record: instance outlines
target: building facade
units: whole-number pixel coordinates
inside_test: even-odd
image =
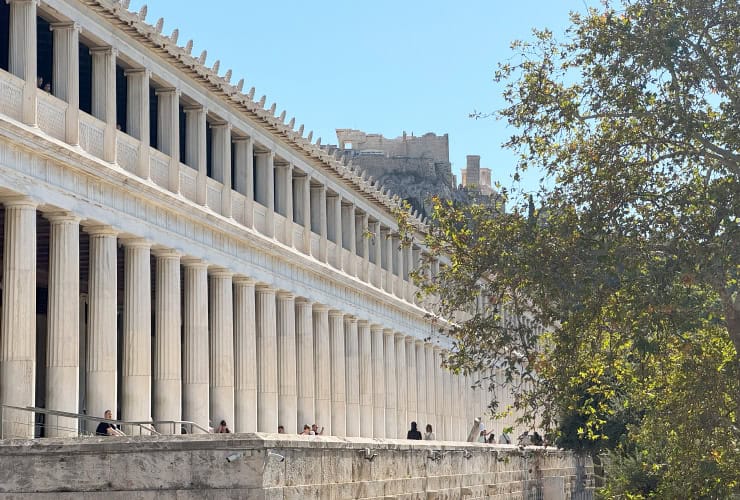
[[[191,56],[192,41],[178,46],[178,31],[162,35],[162,22],[146,24],[146,6],[138,13],[128,12],[128,3],[108,0],[11,0],[0,4],[0,85],[0,236],[2,240],[2,300],[0,340],[0,406],[34,407],[99,416],[108,408],[121,419],[135,421],[187,420],[204,427],[224,419],[235,432],[275,432],[280,424],[290,434],[315,421],[333,436],[404,437],[410,421],[433,425],[437,439],[464,440],[472,418],[483,413],[487,394],[470,387],[476,376],[455,375],[440,366],[449,342],[437,336],[408,276],[425,252],[420,243],[402,247],[392,209],[396,201],[319,147],[262,99],[230,82],[231,70],[219,76],[219,61],[206,68],[206,54]],[[39,414],[3,408],[1,425],[4,438],[40,436]],[[76,434],[79,423],[73,418],[46,417],[43,436]]]

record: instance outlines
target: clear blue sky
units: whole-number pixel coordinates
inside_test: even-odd
[[[482,166],[492,168],[492,179],[509,186],[514,156],[499,146],[511,133],[504,124],[493,119],[475,120],[467,117],[472,110],[491,111],[501,106],[501,88],[491,81],[497,63],[511,57],[510,42],[518,38],[530,38],[532,27],[549,28],[557,34],[565,30],[570,10],[584,11],[587,6],[598,6],[597,0],[473,0],[454,1],[428,0],[321,1],[289,0],[213,0],[209,2],[174,0],[149,0],[147,22],[153,24],[164,16],[164,34],[178,28],[180,45],[192,38],[196,57],[204,49],[208,50],[207,66],[220,59],[220,73],[233,68],[233,83],[245,77],[245,91],[255,85],[257,99],[266,93],[268,106],[277,101],[277,115],[285,108],[288,120],[293,116],[325,144],[336,144],[335,128],[354,128],[395,138],[403,132],[449,134],[451,160],[455,174],[464,167],[466,154],[480,154]],[[137,11],[144,1],[132,0],[130,9]]]

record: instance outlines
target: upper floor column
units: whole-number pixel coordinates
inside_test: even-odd
[[[168,169],[168,189],[173,193],[177,194],[180,190],[180,178],[179,174],[180,162],[180,140],[179,99],[180,93],[179,89],[170,87],[155,90],[157,98],[158,108],[157,133],[158,148],[170,158]]]
[[[116,62],[117,50],[111,47],[99,47],[90,50],[92,61],[92,90],[91,95],[92,115],[105,123],[103,154],[103,159],[108,162],[115,163],[116,159]],[[179,145],[176,152],[179,158]],[[179,119],[175,121],[179,125]]]
[[[185,162],[191,167],[197,170],[196,191],[196,202],[201,205],[205,205],[207,200],[207,178],[206,121],[207,109],[202,106],[188,106],[184,108],[186,116],[186,142],[185,151],[186,155]]]
[[[9,34],[9,67],[10,73],[24,80],[22,112],[22,122],[30,125],[36,125],[37,94],[37,0],[6,0],[10,5]]]
[[[232,190],[231,167],[232,163],[231,158],[231,124],[226,121],[212,125],[212,177],[216,180],[222,183],[221,210],[221,214],[227,217],[231,217],[232,211],[231,194]]]
[[[149,150],[150,144],[150,121],[149,88],[150,70],[142,68],[138,68],[124,71],[127,78],[127,119],[126,132],[140,141],[137,165],[137,175],[142,178],[148,179],[150,175]]]
[[[233,141],[234,147],[234,178],[232,179],[234,190],[244,195],[246,199],[245,206],[245,225],[249,228],[253,228],[254,175],[254,160],[253,141],[251,137],[235,137]]]
[[[297,217],[296,222],[302,223],[303,229],[303,240],[301,244],[303,252],[309,256],[311,253],[311,195],[310,178],[308,174],[304,174],[299,177],[294,177],[298,186],[296,190],[296,205],[295,210]]]
[[[356,230],[355,207],[354,203],[349,201],[341,206],[341,228],[342,232],[341,247],[347,249],[349,253],[347,261],[342,260],[342,264],[341,268],[349,275],[354,276],[357,274],[356,263],[357,252],[356,237]]]
[[[356,241],[357,247],[363,259],[361,265],[358,275],[363,281],[370,281],[368,276],[369,262],[370,262],[369,257],[370,241],[368,237],[369,227],[369,217],[367,213],[360,214],[357,214]]]
[[[377,221],[372,224],[373,242],[374,249],[373,262],[375,266],[375,275],[369,278],[373,285],[380,288],[382,284],[382,259],[383,243],[381,229],[381,223]]]
[[[279,237],[286,245],[293,246],[293,186],[292,182],[293,172],[293,163],[288,163],[276,167],[276,177],[278,184],[275,188],[276,210],[285,217],[285,221],[283,229],[283,234]]]
[[[256,176],[255,183],[255,201],[261,204],[265,207],[265,221],[263,234],[269,237],[274,236],[274,213],[275,209],[274,180],[274,154],[272,151],[255,153],[256,159],[255,172]]]
[[[53,35],[53,68],[52,91],[54,95],[68,103],[65,118],[65,142],[74,145],[79,144],[79,34],[80,28],[78,23],[72,22],[50,24]]]
[[[310,202],[311,204],[310,219],[311,228],[319,235],[319,242],[318,255],[313,256],[322,262],[327,262],[327,213],[326,190],[326,186],[322,185],[310,186]]]

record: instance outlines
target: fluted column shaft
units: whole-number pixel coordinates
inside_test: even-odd
[[[298,424],[299,430],[304,423],[310,425],[316,422],[315,405],[315,377],[314,354],[313,316],[311,302],[305,299],[297,299],[295,306],[297,372]]]
[[[319,255],[318,257],[320,261],[326,263],[328,258],[327,253],[327,228],[328,218],[327,220],[326,186],[322,185],[319,189],[319,233],[320,237],[319,244]]]
[[[86,228],[89,235],[88,324],[86,371],[87,386],[86,391],[86,411],[89,416],[103,417],[105,410],[111,410],[115,418],[117,414],[117,329],[117,261],[116,234],[111,228],[99,226]],[[96,424],[88,423],[88,432],[94,432]]]
[[[383,330],[384,348],[385,395],[385,438],[398,438],[397,425],[397,388],[396,371],[395,336],[394,332],[389,329]]]
[[[360,437],[360,398],[359,363],[358,326],[357,318],[347,315],[344,319],[345,349],[345,377],[346,399],[346,436],[351,437]]]
[[[385,400],[385,374],[384,353],[383,330],[379,325],[372,325],[370,330],[371,336],[372,379],[373,419],[373,437],[378,438],[385,438],[385,433],[386,418],[385,409],[386,405]]]
[[[134,69],[124,71],[127,78],[127,133],[140,141],[137,168],[137,175],[142,178],[148,179],[150,175],[149,150],[150,134],[149,79],[151,73],[146,69]]]
[[[156,250],[155,317],[155,354],[153,387],[154,391],[153,413],[155,421],[174,420],[182,420],[182,396],[181,301],[181,287],[180,254],[174,251]],[[163,434],[178,433],[181,429],[168,425],[163,425],[157,429]]]
[[[311,256],[311,198],[310,178],[307,173],[303,178],[301,184],[301,191],[302,195],[301,199],[302,203],[301,209],[303,216],[302,222],[303,224],[303,242],[302,242],[304,253]]]
[[[218,269],[210,274],[209,315],[210,337],[210,413],[212,425],[217,426],[221,420],[225,420],[230,427],[234,422],[234,361],[233,300],[232,273],[226,270]]]
[[[65,118],[65,142],[74,145],[79,144],[79,40],[79,24],[72,22],[50,24],[53,34],[53,69],[52,90],[53,94],[68,103]]]
[[[276,290],[264,285],[258,285],[255,289],[257,344],[257,390],[258,432],[277,432],[278,420],[278,391],[276,315]]]
[[[277,295],[277,333],[278,365],[278,422],[285,427],[286,433],[297,434],[297,400],[296,377],[296,345],[295,322],[295,298],[293,294],[281,291]]]
[[[329,312],[329,328],[331,363],[331,429],[334,436],[345,437],[347,428],[346,419],[345,340],[343,314],[339,311],[333,310]]]
[[[443,371],[443,382],[444,404],[445,439],[449,441],[456,439],[456,430],[453,425],[452,406],[452,392],[453,388],[452,379],[453,375],[446,367]]]
[[[245,219],[244,224],[249,228],[253,228],[253,202],[254,196],[253,179],[254,167],[253,142],[250,137],[233,137],[234,151],[234,177],[233,181],[234,189],[245,196]]]
[[[369,246],[370,240],[367,236],[369,229],[369,217],[367,213],[365,213],[360,216],[360,230],[358,233],[358,245],[361,249],[363,259],[360,273],[358,273],[362,280],[368,282],[372,281],[371,277],[368,276],[369,264],[370,263],[369,256]]]
[[[207,264],[198,260],[189,258],[183,260],[185,276],[184,280],[183,325],[183,383],[182,398],[183,420],[192,421],[207,429],[209,424],[209,389],[208,284]]]
[[[433,349],[435,400],[436,417],[437,427],[437,438],[440,440],[447,440],[444,417],[444,372],[441,363],[441,348],[434,346]]]
[[[221,210],[221,214],[226,217],[230,217],[232,208],[231,199],[232,183],[231,176],[231,168],[232,164],[231,153],[231,124],[227,122],[212,125],[212,177],[216,180],[222,183]]]
[[[46,393],[46,408],[78,414],[79,408],[79,254],[79,218],[65,213],[47,214],[50,224],[48,300],[47,320]],[[48,415],[46,419],[46,437],[77,436],[77,419]]]
[[[235,378],[235,407],[234,428],[235,432],[257,432],[257,382],[256,331],[255,294],[255,282],[247,278],[239,277],[234,280],[234,356]]]
[[[426,368],[426,395],[427,423],[431,424],[435,433],[435,437],[441,438],[441,428],[437,417],[436,402],[436,367],[433,347],[432,344],[426,343],[424,349]]]
[[[417,411],[417,397],[416,393],[417,385],[416,359],[415,346],[413,339],[407,336],[405,339],[407,384],[407,403],[408,421],[416,421],[420,428],[424,428],[422,422],[419,418]]]
[[[331,426],[331,403],[332,397],[331,386],[331,345],[329,331],[329,324],[328,307],[321,304],[315,304],[313,308],[314,357],[315,375],[315,408],[316,414],[315,423],[319,424],[319,429],[324,426],[326,435],[333,434]]]
[[[185,160],[186,164],[197,171],[196,186],[196,204],[205,205],[207,200],[207,177],[206,124],[207,109],[202,106],[189,106],[184,108],[186,116],[186,148],[185,152],[186,156]]]
[[[24,80],[22,114],[22,122],[33,126],[36,122],[37,62],[37,0],[10,0],[9,36],[9,72]]]
[[[117,130],[116,125],[116,60],[117,50],[111,47],[91,48],[90,53],[92,57],[92,115],[105,123],[103,154],[103,159],[108,162],[115,163],[117,154],[116,145]],[[179,118],[177,122],[179,127]]]
[[[29,199],[20,198],[4,202],[5,213],[3,267],[2,318],[0,334],[0,403],[22,407],[35,405],[36,337],[36,204]],[[4,412],[2,425],[5,438],[34,436],[34,414],[30,412],[16,412],[9,410]]]
[[[397,438],[405,438],[409,423],[408,418],[408,372],[406,366],[406,348],[405,335],[396,332],[395,341],[396,382],[397,386]]]
[[[125,240],[124,279],[124,301],[122,371],[122,387],[121,410],[122,419],[140,421],[151,419],[151,301],[150,244],[143,240]]]
[[[336,268],[341,270],[342,268],[343,243],[342,210],[342,196],[338,194],[332,198],[334,205],[334,233],[336,242],[335,257]]]
[[[289,164],[285,167],[284,172],[283,190],[285,213],[285,225],[284,240],[285,244],[290,246],[294,245],[293,238],[293,165]]]
[[[155,90],[157,96],[158,108],[157,134],[158,148],[170,157],[168,169],[168,189],[173,193],[177,194],[180,190],[180,176],[179,172],[180,164],[180,140],[179,99],[180,91],[175,88],[164,88]]]
[[[359,321],[358,326],[359,354],[359,392],[360,414],[360,436],[369,438],[373,437],[374,418],[373,417],[373,381],[372,344],[370,328],[370,324],[366,321]]]
[[[414,343],[416,363],[416,379],[417,417],[420,429],[423,429],[427,423],[431,423],[427,414],[427,402],[426,387],[428,383],[426,372],[426,361],[423,341],[417,339]]]

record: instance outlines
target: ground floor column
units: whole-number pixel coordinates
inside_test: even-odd
[[[371,338],[372,381],[373,421],[373,437],[378,438],[385,438],[385,409],[386,405],[385,398],[385,375],[384,352],[383,330],[380,325],[373,324],[370,328]]]
[[[113,417],[117,416],[117,264],[116,232],[112,228],[105,226],[86,227],[89,238],[88,309],[88,327],[86,373],[86,411],[88,415],[102,418],[106,410],[111,410]],[[96,424],[89,422],[87,432],[95,432]]]
[[[360,437],[373,438],[374,417],[373,416],[373,383],[372,344],[370,326],[369,322],[365,321],[358,322],[359,360],[359,378],[360,420]]]
[[[297,409],[296,371],[295,302],[294,294],[282,291],[277,294],[277,329],[278,373],[278,417],[279,425],[283,425],[287,434],[298,434]]]
[[[276,318],[276,290],[265,285],[258,285],[255,289],[257,346],[257,386],[258,432],[277,432],[278,420],[278,394]]]
[[[436,438],[441,439],[441,428],[437,417],[436,402],[436,369],[433,345],[425,342],[424,346],[426,379],[426,397],[427,419],[427,423],[431,424]]]
[[[344,318],[345,350],[345,378],[346,400],[346,436],[351,437],[360,437],[360,409],[359,354],[357,318],[347,315]]]
[[[418,426],[419,430],[423,430],[423,423],[419,418],[417,404],[417,396],[416,392],[417,386],[416,356],[413,338],[408,336],[405,338],[406,360],[407,386],[407,421],[416,421]]]
[[[257,432],[257,378],[256,343],[255,290],[255,282],[245,277],[238,277],[233,280],[234,286],[234,359],[235,381],[235,414],[233,427],[234,432]]]
[[[320,430],[323,426],[325,435],[333,434],[331,426],[331,403],[332,397],[331,386],[331,345],[329,331],[329,325],[328,306],[321,304],[314,304],[313,311],[314,355],[315,377],[315,406],[316,416],[315,420]]]
[[[79,218],[67,213],[52,213],[45,216],[50,222],[48,298],[47,321],[48,326],[46,360],[46,408],[78,414],[79,408],[79,302]],[[45,437],[77,436],[78,427],[77,419],[47,415]]]
[[[444,372],[441,366],[441,348],[434,345],[433,350],[434,378],[436,419],[437,427],[436,436],[438,440],[447,440],[444,417]]]
[[[311,425],[316,422],[315,405],[315,377],[313,324],[312,303],[306,299],[300,298],[295,301],[296,352],[297,364],[297,399],[298,429],[302,431],[302,425]]]
[[[223,419],[230,428],[234,425],[234,346],[233,323],[233,298],[232,273],[224,269],[217,269],[210,274],[210,312],[209,317],[210,337],[210,387],[210,419],[213,427],[217,427]]]
[[[385,382],[385,438],[398,438],[397,427],[397,409],[396,411],[397,395],[395,341],[395,335],[393,331],[389,329],[383,330],[384,346]]]
[[[208,283],[207,264],[196,259],[183,259],[185,277],[184,282],[183,321],[183,381],[182,398],[183,420],[191,421],[207,429],[209,425],[209,351],[208,328]]]
[[[424,434],[426,425],[430,423],[427,415],[426,402],[426,386],[428,382],[426,375],[426,362],[424,350],[424,343],[420,340],[415,340],[413,346],[416,365],[416,382],[417,416],[420,431]]]
[[[405,336],[401,333],[396,333],[395,338],[395,353],[396,373],[397,395],[397,423],[396,438],[405,438],[409,425],[407,412],[408,406],[407,376],[405,346],[406,348]]]
[[[346,436],[346,397],[345,374],[345,341],[344,332],[343,315],[341,311],[333,310],[329,312],[329,328],[331,364],[331,422],[332,435],[342,437]]]
[[[153,387],[154,391],[153,414],[155,421],[182,420],[182,412],[181,325],[181,287],[180,254],[174,251],[158,249],[154,251],[156,259],[155,308],[155,351]],[[181,428],[167,424],[156,427],[159,432],[165,434],[180,434]]]

